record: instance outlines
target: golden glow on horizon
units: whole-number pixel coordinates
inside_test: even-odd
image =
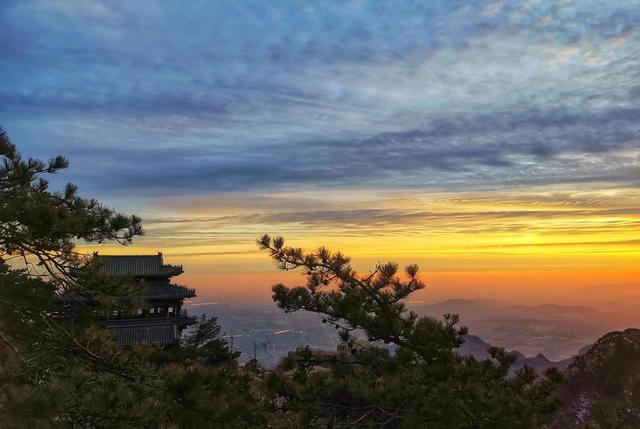
[[[328,191],[318,191],[301,194],[228,195],[213,200],[209,197],[153,201],[143,214],[147,235],[130,247],[86,246],[85,250],[121,254],[163,252],[168,261],[185,265],[186,273],[183,277],[208,295],[268,294],[268,285],[290,276],[276,271],[266,256],[258,252],[254,240],[261,234],[283,235],[290,244],[312,250],[321,245],[353,256],[355,269],[368,270],[378,261],[394,260],[403,263],[418,262],[426,279],[443,286],[451,285],[462,291],[465,283],[483,288],[489,295],[519,283],[522,290],[540,289],[542,294],[550,294],[542,285],[551,283],[566,290],[584,285],[636,282],[640,274],[640,192],[636,189],[609,189],[582,191],[555,188],[504,192],[409,194],[405,192],[385,192],[341,191],[336,195]]]

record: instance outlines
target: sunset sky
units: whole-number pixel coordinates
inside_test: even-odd
[[[0,8],[0,122],[25,156],[47,158],[61,153],[70,159],[72,167],[54,180],[56,187],[74,181],[84,196],[95,197],[118,210],[142,215],[147,235],[128,248],[100,246],[100,253],[164,253],[167,262],[184,264],[186,272],[178,281],[198,288],[200,300],[268,300],[271,283],[300,280],[295,275],[279,273],[254,244],[260,234],[284,235],[290,244],[311,249],[324,245],[353,256],[355,268],[366,270],[378,261],[417,262],[429,287],[416,299],[435,300],[456,297],[507,299],[522,302],[566,302],[572,299],[619,299],[640,294],[640,23],[639,1],[350,1],[346,2],[216,1],[96,1],[2,0]]]

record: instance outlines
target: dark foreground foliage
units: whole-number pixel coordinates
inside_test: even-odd
[[[466,329],[457,325],[457,315],[445,315],[442,321],[418,315],[406,309],[403,301],[415,291],[424,287],[418,276],[418,266],[408,266],[401,277],[397,264],[391,263],[377,266],[371,273],[359,274],[352,269],[346,256],[321,248],[310,254],[298,248],[286,247],[282,238],[273,239],[266,235],[259,240],[259,246],[268,252],[282,270],[302,269],[306,277],[306,285],[290,288],[280,284],[273,286],[274,299],[285,312],[304,310],[326,315],[323,322],[333,324],[342,336],[345,346],[339,354],[323,356],[304,349],[291,356],[281,369],[288,371],[274,373],[270,382],[304,425],[338,427],[364,426],[368,427],[405,428],[427,427],[432,428],[530,428],[544,426],[555,405],[552,393],[561,375],[553,369],[540,378],[528,367],[510,376],[509,368],[516,358],[498,347],[490,350],[493,360],[480,361],[456,354],[455,349],[462,344]],[[395,356],[370,344],[377,341],[397,345]],[[362,332],[367,342],[357,341],[354,332]]]
[[[140,218],[116,213],[95,200],[79,198],[74,185],[67,185],[64,192],[50,192],[43,175],[56,173],[68,165],[66,158],[58,157],[47,162],[31,159],[23,159],[4,131],[0,130],[0,319],[0,428],[155,428],[260,427],[263,422],[261,413],[255,411],[249,384],[252,374],[239,368],[236,357],[219,338],[219,330],[214,319],[201,323],[194,335],[186,339],[184,346],[163,350],[140,346],[132,350],[122,350],[107,332],[96,327],[95,317],[139,306],[134,295],[140,286],[126,279],[115,281],[100,274],[90,261],[74,251],[74,243],[114,241],[126,244],[142,231]],[[66,296],[89,298],[96,304],[70,322]]]
[[[291,288],[279,284],[273,287],[274,301],[286,312],[303,310],[324,314],[324,322],[334,325],[345,344],[338,353],[325,353],[304,349],[291,354],[276,370],[266,370],[253,362],[241,367],[221,337],[215,319],[202,322],[180,346],[162,350],[144,345],[130,350],[120,349],[107,332],[96,327],[95,318],[140,305],[135,298],[139,286],[129,279],[109,280],[74,249],[74,243],[115,241],[125,245],[142,232],[140,218],[118,214],[94,200],[80,198],[72,184],[62,192],[51,192],[43,176],[64,169],[68,163],[62,156],[46,162],[23,158],[4,132],[0,131],[0,310],[0,428],[305,428],[371,427],[388,428],[533,428],[545,425],[555,404],[552,393],[560,375],[552,370],[540,378],[527,368],[510,377],[508,369],[514,358],[502,349],[493,348],[491,361],[480,361],[454,353],[466,332],[455,315],[446,315],[441,321],[406,311],[403,301],[422,286],[416,266],[410,266],[401,274],[395,264],[380,265],[367,275],[354,272],[346,256],[322,248],[311,254],[284,245],[282,238],[261,237],[259,244],[283,270],[301,269],[307,285]],[[77,317],[69,318],[67,297],[86,297],[96,304]],[[391,343],[397,347],[394,355],[374,344]]]

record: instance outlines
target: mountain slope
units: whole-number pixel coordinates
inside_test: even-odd
[[[577,357],[575,361],[568,369],[560,394],[563,404],[556,417],[554,428],[584,428],[591,427],[614,428],[640,428],[640,329],[628,329],[622,332],[612,332],[599,339],[588,351]]]
[[[518,357],[510,370],[514,371],[525,366],[535,369],[538,374],[549,368],[554,367],[560,370],[565,370],[573,360],[575,358],[570,358],[559,361],[551,361],[542,354],[539,354],[533,357],[527,357],[523,354],[517,351],[511,351]],[[465,341],[458,350],[458,353],[465,356],[473,356],[477,359],[481,360],[490,358],[488,350],[491,345],[483,340],[479,337],[474,335],[465,335]]]

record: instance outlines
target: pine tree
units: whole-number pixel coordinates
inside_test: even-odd
[[[299,248],[285,246],[284,239],[264,236],[258,240],[259,247],[268,252],[281,270],[302,270],[306,277],[306,286],[290,287],[280,284],[273,286],[273,299],[286,313],[302,310],[323,314],[323,321],[336,327],[345,345],[345,352],[329,357],[316,356],[307,348],[283,362],[282,371],[273,375],[269,383],[280,396],[287,399],[286,404],[300,424],[316,427],[445,428],[537,428],[545,423],[554,407],[553,390],[560,378],[557,371],[548,371],[543,378],[527,367],[511,376],[508,369],[516,358],[499,347],[490,349],[492,360],[478,361],[472,357],[462,357],[454,352],[463,342],[468,329],[458,326],[458,315],[447,314],[442,321],[407,310],[403,301],[425,286],[418,276],[418,267],[410,264],[401,276],[396,263],[379,264],[372,272],[360,274],[353,270],[348,257],[322,248],[307,254]],[[397,348],[393,355],[375,344],[393,343]],[[358,332],[369,342],[364,344],[356,339]]]
[[[93,199],[80,198],[73,184],[68,184],[63,192],[51,192],[45,175],[58,173],[69,165],[64,157],[55,157],[47,162],[23,158],[5,132],[0,129],[0,322],[0,428],[141,428],[261,427],[262,417],[252,405],[248,375],[239,372],[236,357],[219,337],[219,328],[214,319],[202,322],[192,338],[186,337],[184,346],[168,350],[139,346],[126,350],[117,345],[110,334],[95,323],[95,317],[136,305],[136,293],[141,287],[129,279],[112,280],[100,273],[94,262],[75,251],[76,242],[97,243],[114,241],[125,245],[142,233],[141,218],[117,213]],[[69,297],[89,298],[93,304],[79,315],[68,313]]]

